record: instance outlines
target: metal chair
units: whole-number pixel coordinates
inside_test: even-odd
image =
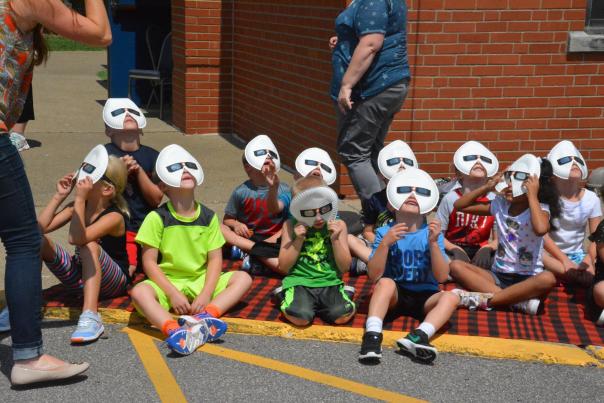
[[[148,108],[153,98],[157,96],[155,92],[156,88],[159,87],[159,103],[160,107],[159,114],[160,119],[163,119],[163,95],[164,85],[171,85],[172,60],[171,43],[171,32],[167,33],[162,42],[160,50],[157,60],[153,57],[153,50],[151,45],[150,34],[151,30],[149,26],[146,32],[146,42],[153,69],[130,69],[128,76],[128,97],[131,98],[131,82],[134,80],[147,80],[151,81],[152,88],[145,108]]]

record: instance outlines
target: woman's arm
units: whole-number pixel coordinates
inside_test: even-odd
[[[301,251],[306,235],[306,228],[303,224],[299,223],[293,229],[292,220],[287,220],[284,224],[282,230],[282,239],[279,254],[279,261],[278,272],[286,276],[297,260]]]
[[[107,46],[111,43],[112,37],[104,0],[85,0],[86,17],[80,14],[63,4],[62,0],[12,0],[11,5],[17,17],[19,28],[23,28],[27,31],[31,30],[36,24],[41,24],[51,31],[70,39],[94,46]]]

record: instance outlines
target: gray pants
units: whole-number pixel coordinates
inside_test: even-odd
[[[382,190],[385,186],[378,169],[377,162],[379,151],[383,148],[386,135],[395,114],[400,110],[407,95],[408,87],[408,81],[404,80],[385,90],[379,94],[363,101],[354,102],[352,110],[343,114],[336,105],[338,138],[337,143],[337,150],[343,162],[347,167],[353,185],[357,193],[362,200],[367,200],[373,194]]]

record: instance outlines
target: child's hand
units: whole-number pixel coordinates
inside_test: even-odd
[[[264,165],[263,166],[261,171],[266,180],[269,187],[273,188],[278,186],[280,182],[278,175],[276,173],[276,168],[273,162],[272,164]]]
[[[562,264],[565,272],[572,269],[577,269],[579,268],[577,264],[576,264],[567,257],[567,258],[562,261]]]
[[[329,49],[332,50],[335,48],[338,42],[338,37],[336,36],[331,36],[328,43],[329,45]]]
[[[86,176],[86,177],[78,181],[76,185],[76,198],[86,199],[88,194],[92,189],[93,188],[93,184],[92,179],[88,176]]]
[[[531,175],[524,181],[523,185],[526,189],[527,193],[527,196],[532,196],[537,197],[539,189],[539,178],[535,175]]]
[[[137,161],[133,157],[129,155],[126,155],[120,158],[123,160],[126,165],[128,172],[129,175],[134,173],[135,174],[139,172],[140,166]]]
[[[428,240],[432,243],[437,242],[438,238],[441,233],[441,224],[439,220],[434,219],[429,223],[429,227]]]
[[[334,240],[338,239],[338,238],[343,231],[346,230],[346,226],[344,222],[341,220],[330,220],[327,224],[328,231],[331,233],[331,239]]]
[[[386,234],[383,238],[383,242],[389,247],[394,244],[399,240],[404,237],[404,236],[408,231],[408,226],[405,224],[395,224]]]
[[[57,183],[56,189],[58,195],[64,198],[68,196],[71,192],[74,186],[74,173],[70,173],[61,178]]]
[[[493,191],[499,182],[501,182],[504,172],[501,172],[496,174],[492,177],[487,180],[486,184],[487,188]]]
[[[191,304],[189,315],[194,315],[203,312],[209,303],[210,301],[210,297],[206,297],[203,293],[200,293],[194,300]]]
[[[176,291],[171,295],[169,295],[170,303],[175,312],[180,315],[185,315],[191,313],[191,306],[187,298],[180,292]]]
[[[236,234],[245,238],[250,238],[252,234],[252,232],[246,225],[242,223],[237,221],[234,225],[234,229],[233,229]]]
[[[296,236],[296,238],[305,238],[307,233],[307,228],[304,224],[300,223],[297,223],[294,228],[294,233]]]

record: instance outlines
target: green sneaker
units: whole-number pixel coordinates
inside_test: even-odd
[[[429,344],[427,334],[417,328],[403,338],[399,339],[396,343],[401,351],[408,353],[420,361],[427,364],[431,363],[437,358],[437,351],[433,346]]]

